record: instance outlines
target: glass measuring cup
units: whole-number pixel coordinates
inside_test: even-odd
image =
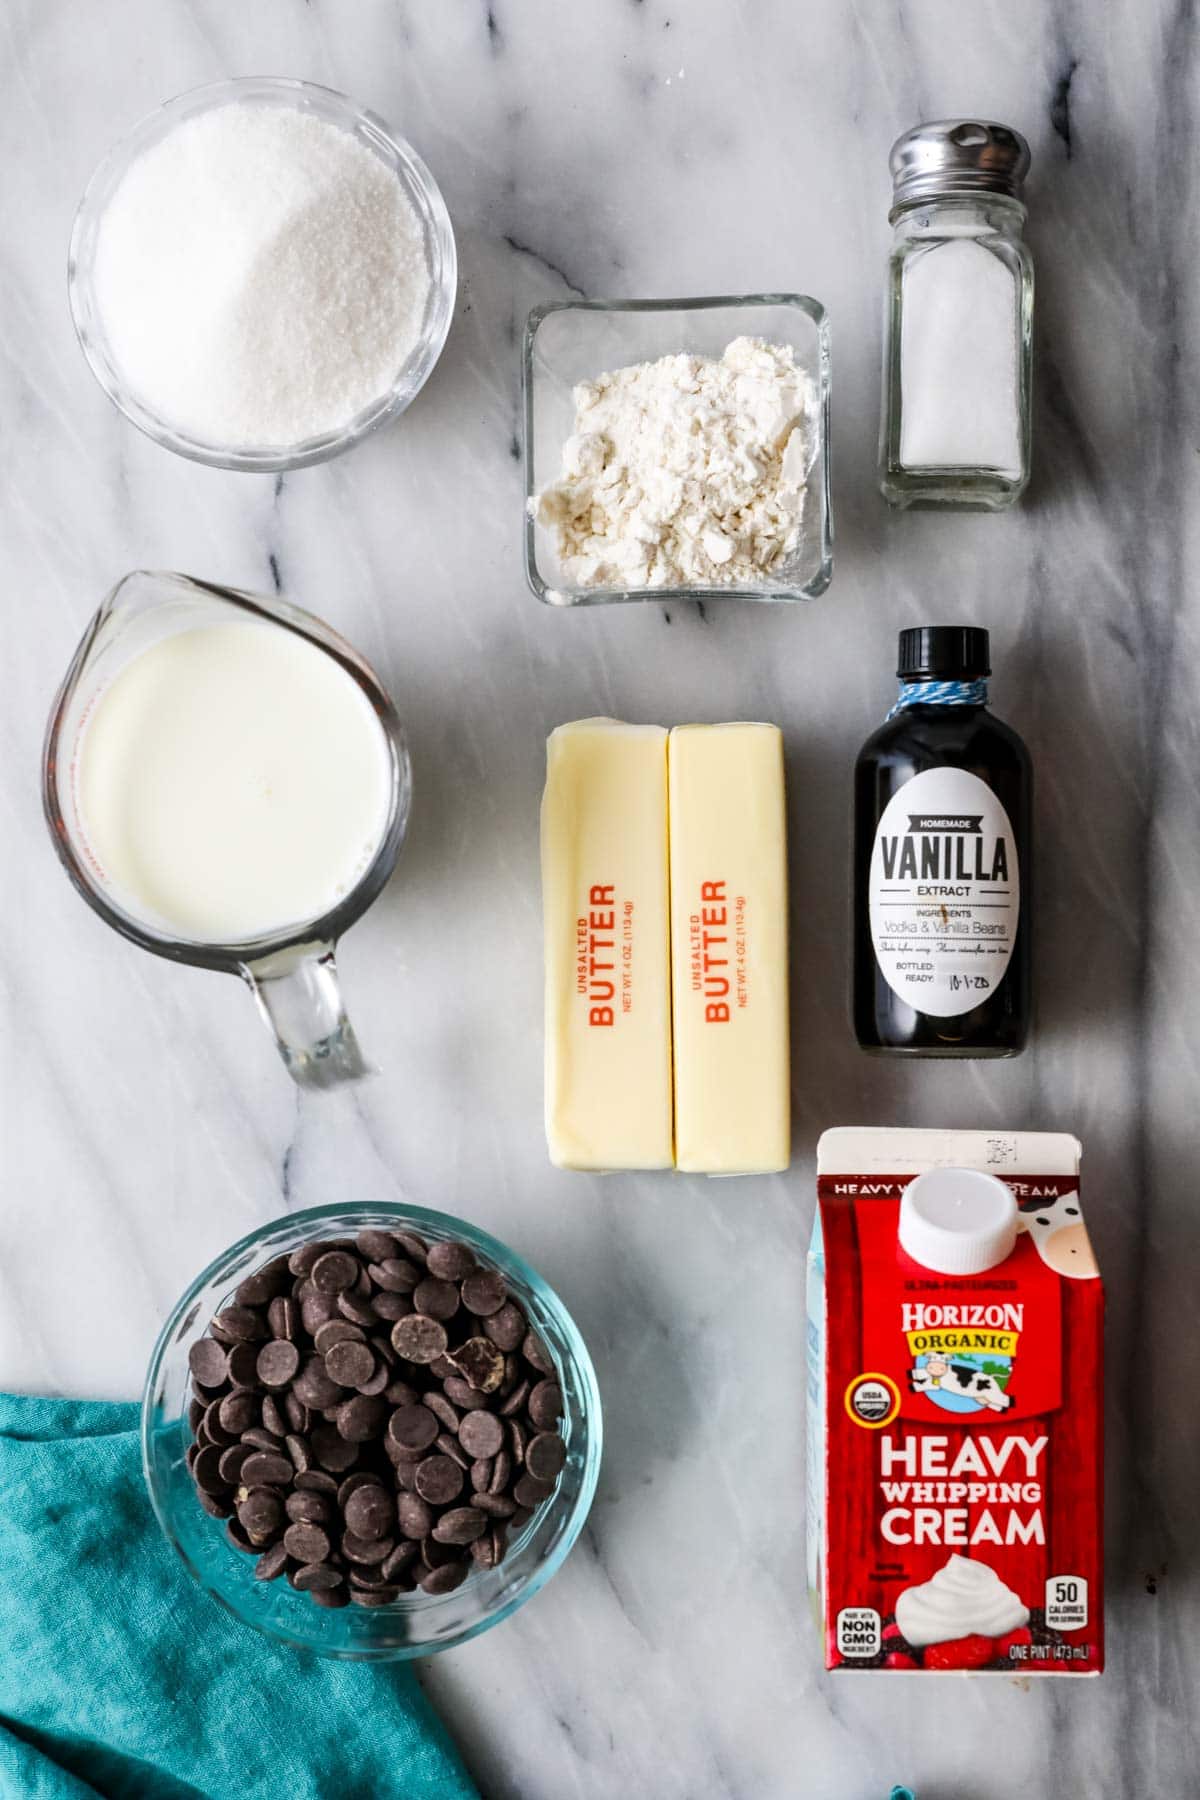
[[[378,896],[391,873],[405,835],[411,798],[411,772],[403,731],[393,705],[370,666],[339,635],[315,616],[287,603],[213,585],[180,574],[138,571],[124,577],[106,598],[85,631],[52,708],[43,753],[43,805],[56,851],[77,891],[106,923],[142,948],[171,959],[240,975],[246,982],[292,1076],[302,1087],[325,1088],[369,1072],[341,999],[335,960],[335,943]],[[335,660],[363,692],[382,731],[390,768],[390,799],[385,824],[374,855],[355,885],[323,914],[235,944],[194,941],[128,908],[104,879],[83,827],[77,786],[83,732],[102,695],[133,658],[178,632],[246,617],[297,634]]]

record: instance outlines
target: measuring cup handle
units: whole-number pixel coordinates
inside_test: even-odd
[[[253,994],[260,1013],[274,1035],[281,1056],[292,1077],[301,1087],[323,1089],[370,1074],[341,998],[333,943],[321,943],[292,948],[253,965],[243,964],[240,969]]]

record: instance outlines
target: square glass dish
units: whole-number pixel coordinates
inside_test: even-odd
[[[827,315],[818,301],[793,293],[665,300],[573,301],[536,307],[528,316],[523,353],[526,497],[524,539],[526,576],[538,599],[555,606],[595,605],[624,601],[674,599],[792,601],[817,597],[828,587],[832,572],[832,523],[829,468],[830,346]],[[561,476],[563,444],[574,433],[574,386],[605,372],[680,352],[720,358],[731,341],[743,335],[792,346],[798,364],[812,380],[815,399],[799,544],[761,582],[745,585],[615,587],[578,585],[565,578],[551,530],[536,522],[536,497]]]

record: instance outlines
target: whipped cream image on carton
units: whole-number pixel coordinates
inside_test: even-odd
[[[809,1583],[825,1643],[827,1668],[895,1671],[1095,1674],[1103,1669],[1102,1417],[1103,1291],[1080,1211],[1079,1142],[1065,1134],[837,1128],[824,1134],[818,1146],[818,1206],[808,1264],[808,1457]]]

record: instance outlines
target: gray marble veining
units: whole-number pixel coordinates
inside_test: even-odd
[[[118,8],[13,0],[0,17],[0,247],[4,641],[0,1381],[13,1389],[134,1394],[162,1315],[193,1271],[236,1234],[292,1205],[401,1192],[473,1218],[519,1247],[564,1294],[593,1348],[607,1405],[607,1457],[589,1530],[556,1582],[505,1628],[426,1666],[424,1680],[493,1799],[874,1800],[903,1778],[926,1800],[1004,1800],[1011,1794],[1182,1800],[1197,1791],[1198,1226],[1194,1191],[1200,866],[1198,537],[1197,26],[1184,0],[1085,8],[1065,0],[951,8],[934,0],[607,1],[127,0]],[[1097,1682],[933,1684],[824,1675],[802,1585],[802,1275],[819,1129],[846,1122],[1059,1126],[1083,1138],[1088,1214],[1109,1291],[1109,1672]],[[36,761],[49,698],[88,615],[117,576],[140,564],[286,593],[347,632],[389,683],[411,735],[417,784],[413,831],[394,885],[343,946],[346,996],[379,1078],[339,1097],[298,1096],[234,982],[148,959],[104,930],[62,879],[40,821]],[[346,460],[275,481],[191,467],[140,438],[110,407],[75,350],[63,269],[72,211],[95,160],[143,112],[184,87],[248,72],[302,75],[351,92],[412,138],[441,182],[458,233],[463,280],[444,359],[410,415]],[[549,1168],[540,1129],[540,939],[535,830],[546,730],[596,710],[637,719],[769,717],[787,730],[792,831],[796,1160],[787,1177],[732,1185],[654,1176],[591,1180]],[[566,615],[539,608],[521,579],[518,338],[529,305],[554,297],[772,289],[811,291],[833,318],[836,575],[825,599],[802,608],[655,606]],[[994,704],[1030,744],[1038,783],[1038,1025],[1032,1048],[1012,1065],[899,1065],[863,1058],[846,1025],[848,786],[855,750],[889,705],[896,628],[938,617],[986,623],[994,635]],[[889,515],[873,476],[890,141],[917,118],[973,109],[1018,125],[1033,144],[1029,234],[1038,269],[1036,477],[1025,503],[1003,518]]]

